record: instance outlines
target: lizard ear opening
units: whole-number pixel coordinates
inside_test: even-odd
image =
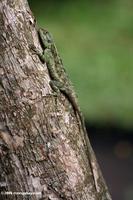
[[[53,39],[52,35],[48,32],[47,33],[47,39],[48,43],[53,43]]]

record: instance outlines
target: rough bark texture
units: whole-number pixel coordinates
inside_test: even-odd
[[[41,49],[35,27],[35,21],[29,8],[26,0],[1,0],[0,3],[0,185],[0,199],[29,199],[36,200],[40,199],[53,200],[69,199],[78,200],[107,200],[111,199],[92,151],[90,146],[90,155],[91,163],[88,157],[84,138],[80,131],[78,121],[68,100],[61,94],[57,98],[52,95],[52,90],[49,84],[49,77],[46,65],[43,65],[37,56],[32,54],[29,48],[29,44],[33,44]]]

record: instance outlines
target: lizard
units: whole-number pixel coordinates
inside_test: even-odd
[[[86,132],[86,129],[84,119],[80,110],[75,92],[74,92],[72,83],[71,83],[65,70],[63,65],[62,60],[59,55],[52,36],[47,30],[40,28],[39,30],[38,28],[39,37],[42,45],[43,51],[43,53],[41,52],[33,45],[30,46],[33,51],[37,54],[42,62],[47,64],[49,74],[51,79],[50,81],[50,85],[56,94],[57,94],[60,92],[64,94],[67,98],[71,104],[73,108],[75,113],[77,113],[80,119],[83,131]]]
[[[85,138],[86,142],[86,148],[89,154],[89,160],[92,173],[94,179],[94,183],[96,190],[97,191],[98,191],[97,186],[97,184],[93,170],[92,162],[94,160],[92,155],[90,154],[92,153],[93,154],[91,146],[89,140],[87,132],[85,125],[84,117],[83,116],[79,106],[78,103],[76,95],[73,89],[73,86],[69,79],[67,74],[64,68],[64,66],[58,52],[52,36],[47,30],[40,28],[39,27],[38,32],[40,40],[43,50],[43,52],[41,52],[33,45],[30,46],[33,51],[37,54],[42,62],[47,64],[48,71],[51,79],[50,81],[50,85],[53,90],[54,90],[55,94],[57,94],[60,92],[65,95],[68,100],[71,104],[76,115],[77,116],[79,117],[81,124],[80,130],[84,133]],[[89,147],[91,151],[90,153],[89,149]]]

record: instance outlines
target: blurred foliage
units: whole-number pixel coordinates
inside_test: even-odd
[[[84,113],[86,118],[91,122],[112,123],[116,123],[122,126],[132,126],[133,116],[133,36],[133,1],[129,0],[102,0],[100,1],[96,0],[84,1],[86,0],[78,1],[63,1],[59,0],[53,1],[41,1],[29,0],[30,6],[37,19],[39,26],[46,28],[53,34],[61,56],[78,95],[81,108]]]

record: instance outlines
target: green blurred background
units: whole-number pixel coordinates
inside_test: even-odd
[[[118,124],[121,126],[131,127],[133,119],[133,61],[133,1],[129,0],[96,0],[84,1],[86,0],[78,1],[63,1],[59,0],[53,1],[43,1],[29,0],[31,8],[38,21],[38,25],[49,30],[53,35],[64,64],[73,83],[78,96],[80,105],[86,119],[93,123],[93,122]]]
[[[104,176],[111,193],[113,200],[133,200],[133,124],[132,126],[133,118],[133,47],[133,0],[84,0],[80,1],[42,0],[29,0],[30,6],[37,20],[38,25],[48,30],[53,34],[57,47],[62,58],[64,65],[68,72],[69,76],[72,81],[78,96],[80,105],[85,117],[90,140],[99,162]]]

